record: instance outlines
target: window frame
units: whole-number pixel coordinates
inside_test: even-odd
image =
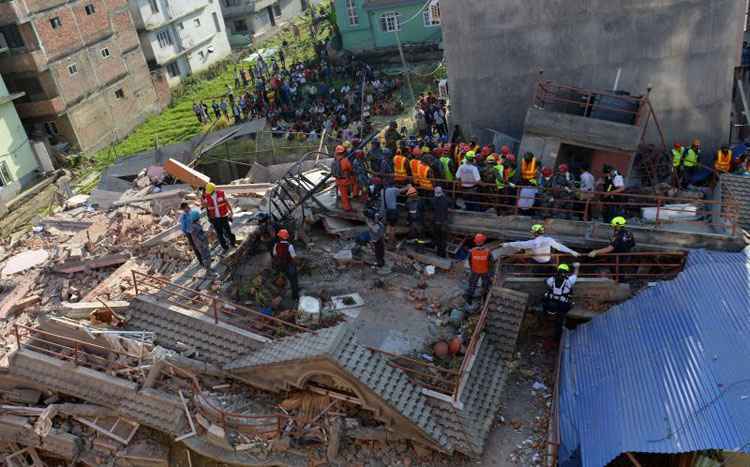
[[[158,4],[158,0],[149,0],[149,2],[151,9],[152,14],[156,14],[160,12],[160,10]]]
[[[382,32],[401,32],[400,13],[396,11],[391,11],[384,13],[380,16],[380,26]]]
[[[55,17],[50,18],[49,22],[50,22],[52,29],[58,29],[62,27],[62,21],[59,16],[55,16]]]
[[[181,71],[180,73],[179,65],[175,61],[171,62],[166,65],[167,73],[170,78],[173,78],[181,76]]]
[[[100,49],[100,55],[102,58],[103,59],[108,59],[111,57],[111,53],[108,47],[104,47]]]
[[[439,0],[432,0],[426,7],[423,12],[423,23],[424,27],[436,27],[441,25],[440,8]]]
[[[193,19],[193,23],[195,28],[201,27],[201,22],[199,17],[197,17]]]
[[[6,160],[0,160],[0,186],[6,186],[10,184],[14,181],[7,164]]]
[[[67,67],[69,74],[69,76],[73,76],[77,74],[78,72],[77,67],[77,63],[69,63]]]
[[[348,22],[349,26],[359,26],[359,17],[356,5],[354,0],[346,0],[346,7]]]
[[[87,16],[90,16],[96,13],[96,9],[94,4],[92,3],[88,3],[90,4],[85,5],[84,9]]]
[[[123,99],[125,98],[125,94],[123,88],[118,88],[114,93],[115,98],[118,99]]]
[[[249,28],[247,22],[247,20],[243,18],[243,19],[234,20],[233,23],[233,28],[235,33],[241,33],[241,34],[249,32]],[[243,28],[242,29],[238,28],[237,27],[238,22],[239,23],[243,24]]]
[[[156,35],[157,42],[162,49],[168,46],[173,46],[174,44],[170,29],[164,29],[157,32]]]

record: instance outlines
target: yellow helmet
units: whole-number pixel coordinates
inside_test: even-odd
[[[566,272],[570,272],[570,266],[567,264],[563,264],[565,263],[558,265],[558,271]]]
[[[473,151],[469,151],[465,154],[465,158],[468,159],[474,159],[476,155],[477,154]]]
[[[625,218],[621,216],[620,216],[613,218],[611,221],[611,226],[614,227],[621,227],[626,226],[627,222]]]
[[[205,192],[210,195],[214,193],[216,188],[215,184],[214,183],[208,182],[205,186]]]
[[[543,234],[545,229],[544,230],[544,226],[541,224],[533,224],[531,228],[531,232],[534,234]]]

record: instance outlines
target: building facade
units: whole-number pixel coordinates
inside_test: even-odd
[[[342,36],[343,48],[353,52],[360,52],[375,49],[397,47],[396,30],[400,40],[404,44],[438,44],[442,42],[440,0],[432,0],[427,3],[423,0],[335,0],[337,23]]]
[[[319,4],[322,0],[219,0],[224,16],[227,33],[232,47],[246,47],[252,44],[254,38],[262,36],[287,23],[292,19],[306,12],[311,5]]]
[[[21,188],[25,187],[34,181],[39,172],[39,166],[26,132],[17,113],[13,101],[23,97],[23,93],[9,93],[1,75],[0,77],[0,202],[5,201],[17,193]]]
[[[524,121],[540,71],[545,79],[589,89],[628,91],[634,95],[645,95],[651,87],[650,98],[669,145],[674,142],[689,144],[693,138],[701,138],[705,153],[728,140],[734,67],[739,64],[746,3],[733,0],[667,0],[656,2],[629,0],[606,2],[534,0],[473,0],[442,3],[442,23],[453,123],[461,124],[467,134],[479,136],[487,128],[497,130],[517,138],[522,134]]]
[[[128,7],[127,0],[12,0],[0,2],[0,35],[10,52],[0,57],[0,69],[11,93],[25,93],[15,103],[19,115],[29,133],[41,132],[49,135],[52,143],[68,143],[73,147],[84,151],[101,148],[125,136],[151,113],[159,110],[152,81]]]
[[[153,71],[161,71],[171,86],[179,84],[184,77],[206,69],[213,64],[227,57],[231,52],[224,26],[224,21],[220,7],[212,0],[129,0],[131,10],[149,68]]]

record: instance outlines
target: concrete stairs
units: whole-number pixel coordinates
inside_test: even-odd
[[[113,414],[155,429],[174,435],[184,433],[186,424],[183,408],[180,401],[174,396],[152,389],[139,390],[137,384],[87,368],[74,366],[71,362],[61,360],[39,353],[25,349],[19,349],[10,358],[9,371],[12,375],[38,385],[46,387],[53,391],[73,396],[88,402],[111,408]]]
[[[238,356],[248,354],[269,342],[267,338],[222,322],[215,323],[213,317],[147,296],[141,295],[132,300],[129,312],[128,329],[154,332],[157,345],[173,350],[180,350],[178,343],[187,344],[197,351],[191,358],[220,366],[235,360]]]

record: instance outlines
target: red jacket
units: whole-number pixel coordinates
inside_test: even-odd
[[[220,190],[217,190],[211,195],[204,193],[202,200],[206,207],[209,218],[222,217],[228,217],[230,210],[230,206],[228,201],[225,196],[224,192]],[[217,201],[217,205],[214,204],[214,196]],[[218,216],[215,214],[218,207]]]

